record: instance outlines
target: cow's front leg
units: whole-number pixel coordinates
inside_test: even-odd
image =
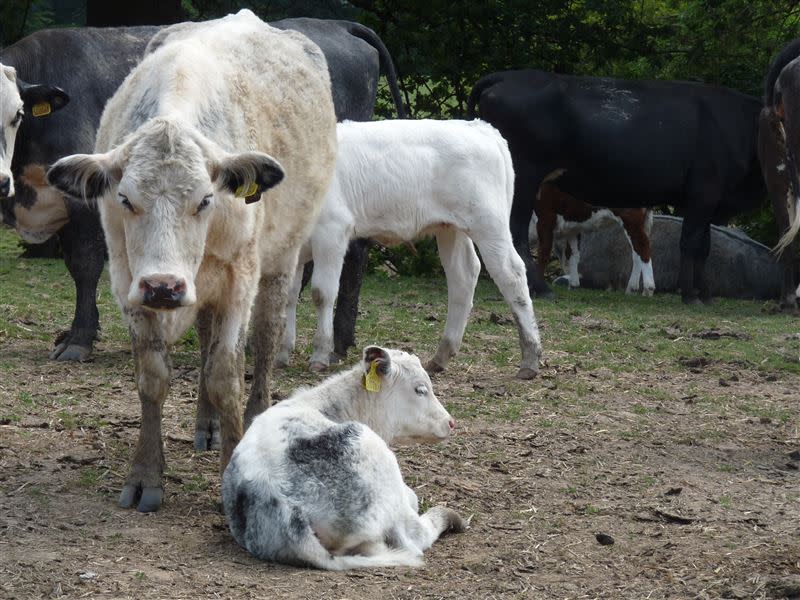
[[[162,408],[169,388],[171,365],[166,343],[162,335],[155,316],[144,311],[136,311],[130,314],[130,332],[135,364],[135,373],[142,414],[140,433],[127,478],[119,499],[119,507],[128,508],[136,504],[139,512],[151,512],[160,509],[163,496],[163,484],[164,454],[161,431]]]
[[[59,233],[65,263],[76,286],[76,303],[74,316],[70,329],[59,334],[49,358],[60,361],[83,361],[89,358],[99,329],[99,315],[96,302],[98,282],[104,266],[105,245],[98,214],[88,208],[72,210],[70,216],[71,220]]]
[[[215,312],[211,335],[206,337],[209,344],[205,350],[206,356],[201,375],[209,403],[215,410],[219,420],[220,442],[220,472],[224,471],[236,446],[243,435],[241,412],[241,401],[244,389],[244,350],[246,327],[249,314],[243,315],[232,311],[221,314]]]
[[[281,344],[274,366],[281,368],[289,365],[296,341],[296,331],[297,307],[301,290],[304,270],[305,265],[299,262],[289,290],[287,299],[286,320],[285,328]]]
[[[213,332],[213,317],[210,310],[204,309],[199,312],[195,325],[197,330],[200,343],[201,362],[198,386],[198,397],[194,446],[196,451],[215,450],[220,448],[220,424],[219,415],[216,408],[209,399],[205,376],[207,360]]]
[[[254,308],[252,343],[254,355],[254,368],[250,394],[245,412],[245,428],[259,414],[270,406],[269,385],[271,370],[277,350],[282,338],[285,324],[285,314],[292,271],[288,272],[262,275]]]

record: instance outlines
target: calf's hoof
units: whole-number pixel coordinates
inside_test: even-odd
[[[571,285],[570,284],[568,277],[562,275],[553,280],[552,283],[555,286],[563,287],[567,287]]]
[[[523,367],[519,369],[516,375],[516,379],[526,380],[530,380],[535,378],[538,374],[538,369],[535,369],[527,367]]]
[[[289,359],[287,355],[280,354],[273,360],[273,367],[278,369],[282,369],[288,367],[289,363]]]
[[[220,447],[220,427],[218,419],[211,419],[206,422],[197,424],[194,441],[194,447],[196,451],[201,451],[218,450]]]
[[[92,351],[92,347],[66,343],[61,343],[56,346],[49,356],[50,360],[63,361],[85,362],[90,358]]]
[[[329,366],[320,361],[312,361],[309,366],[309,371],[317,373],[321,373],[326,371]]]
[[[652,288],[644,288],[642,292],[642,296],[647,297],[652,297],[654,294],[654,289]]]
[[[553,291],[548,289],[549,290],[538,292],[529,289],[531,298],[534,298],[548,300],[555,300],[556,297]]]
[[[118,505],[122,508],[130,508],[136,503],[138,512],[154,512],[160,509],[163,498],[163,488],[159,486],[157,487],[142,487],[136,484],[125,484],[119,498]]]

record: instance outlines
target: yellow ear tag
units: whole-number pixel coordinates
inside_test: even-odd
[[[242,185],[237,188],[235,192],[235,197],[246,198],[255,195],[258,190],[258,185],[254,182],[248,186]]]
[[[52,109],[50,103],[45,101],[33,105],[31,112],[34,117],[38,117],[45,116],[51,113]]]
[[[363,384],[365,389],[370,392],[379,392],[381,388],[381,382],[380,377],[377,372],[378,362],[379,362],[376,358],[371,364],[369,372],[365,375]]]

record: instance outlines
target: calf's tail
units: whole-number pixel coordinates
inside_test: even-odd
[[[777,243],[775,250],[778,254],[782,253],[786,248],[790,246],[794,239],[800,231],[800,197],[794,196],[794,207],[789,206],[790,220],[790,226]]]

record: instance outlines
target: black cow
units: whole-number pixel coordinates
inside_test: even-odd
[[[531,292],[541,295],[551,293],[531,258],[527,235],[536,197],[541,181],[559,169],[565,172],[558,180],[559,189],[599,206],[626,207],[669,205],[680,207],[685,217],[680,241],[681,257],[680,285],[685,303],[711,300],[703,273],[710,246],[710,223],[722,224],[733,215],[755,207],[765,194],[756,149],[758,119],[761,104],[759,100],[725,88],[684,82],[640,81],[558,75],[535,70],[518,70],[487,75],[476,83],[467,106],[471,117],[478,105],[480,117],[496,126],[508,141],[514,163],[516,176],[511,228],[517,250],[525,260]]]
[[[45,184],[44,174],[49,166],[63,155],[92,152],[97,127],[105,103],[143,54],[148,43],[161,28],[155,27],[42,30],[27,37],[0,53],[0,63],[16,67],[21,79],[34,82],[45,82],[62,87],[73,100],[68,107],[47,117],[37,118],[26,112],[17,136],[13,167],[17,196],[2,199],[3,220],[30,241],[43,242],[57,231],[68,268],[75,282],[77,293],[75,316],[70,330],[59,335],[51,358],[62,360],[85,360],[90,353],[98,328],[96,297],[97,284],[102,271],[105,247],[97,211],[81,201],[60,196]],[[400,116],[405,116],[390,55],[379,37],[370,29],[357,23],[311,19],[286,19],[272,24],[278,28],[299,30],[317,43],[326,55],[331,75],[336,113],[339,119],[366,120],[371,119],[381,70],[386,76]],[[345,272],[340,290],[340,305],[349,309],[336,311],[338,330],[350,331],[349,346],[354,344],[352,332],[366,251],[364,242],[354,242],[347,259],[352,266]]]
[[[799,194],[796,157],[800,151],[800,59],[800,39],[786,45],[771,64],[765,79],[764,104],[760,115],[758,151],[763,173],[772,204],[779,233],[785,236],[779,246],[783,249],[780,258],[783,273],[780,298],[781,308],[797,309],[798,283],[796,275],[796,262],[798,243],[795,237],[796,232],[786,235],[791,228],[792,216],[796,211],[794,205]],[[800,220],[794,219],[799,227]]]
[[[97,211],[80,200],[68,198],[54,191],[45,181],[45,174],[50,165],[64,155],[92,151],[100,117],[106,102],[141,56],[148,41],[159,28],[153,26],[115,29],[90,28],[41,30],[4,49],[0,55],[0,62],[14,67],[22,81],[61,87],[72,101],[61,110],[38,116],[36,110],[26,110],[16,140],[12,165],[16,195],[0,200],[4,222],[16,228],[24,240],[42,242],[57,233],[68,269],[75,283],[77,293],[75,314],[70,330],[59,334],[51,358],[63,360],[84,360],[89,354],[98,329],[98,313],[96,305],[97,284],[103,268],[105,245]]]

